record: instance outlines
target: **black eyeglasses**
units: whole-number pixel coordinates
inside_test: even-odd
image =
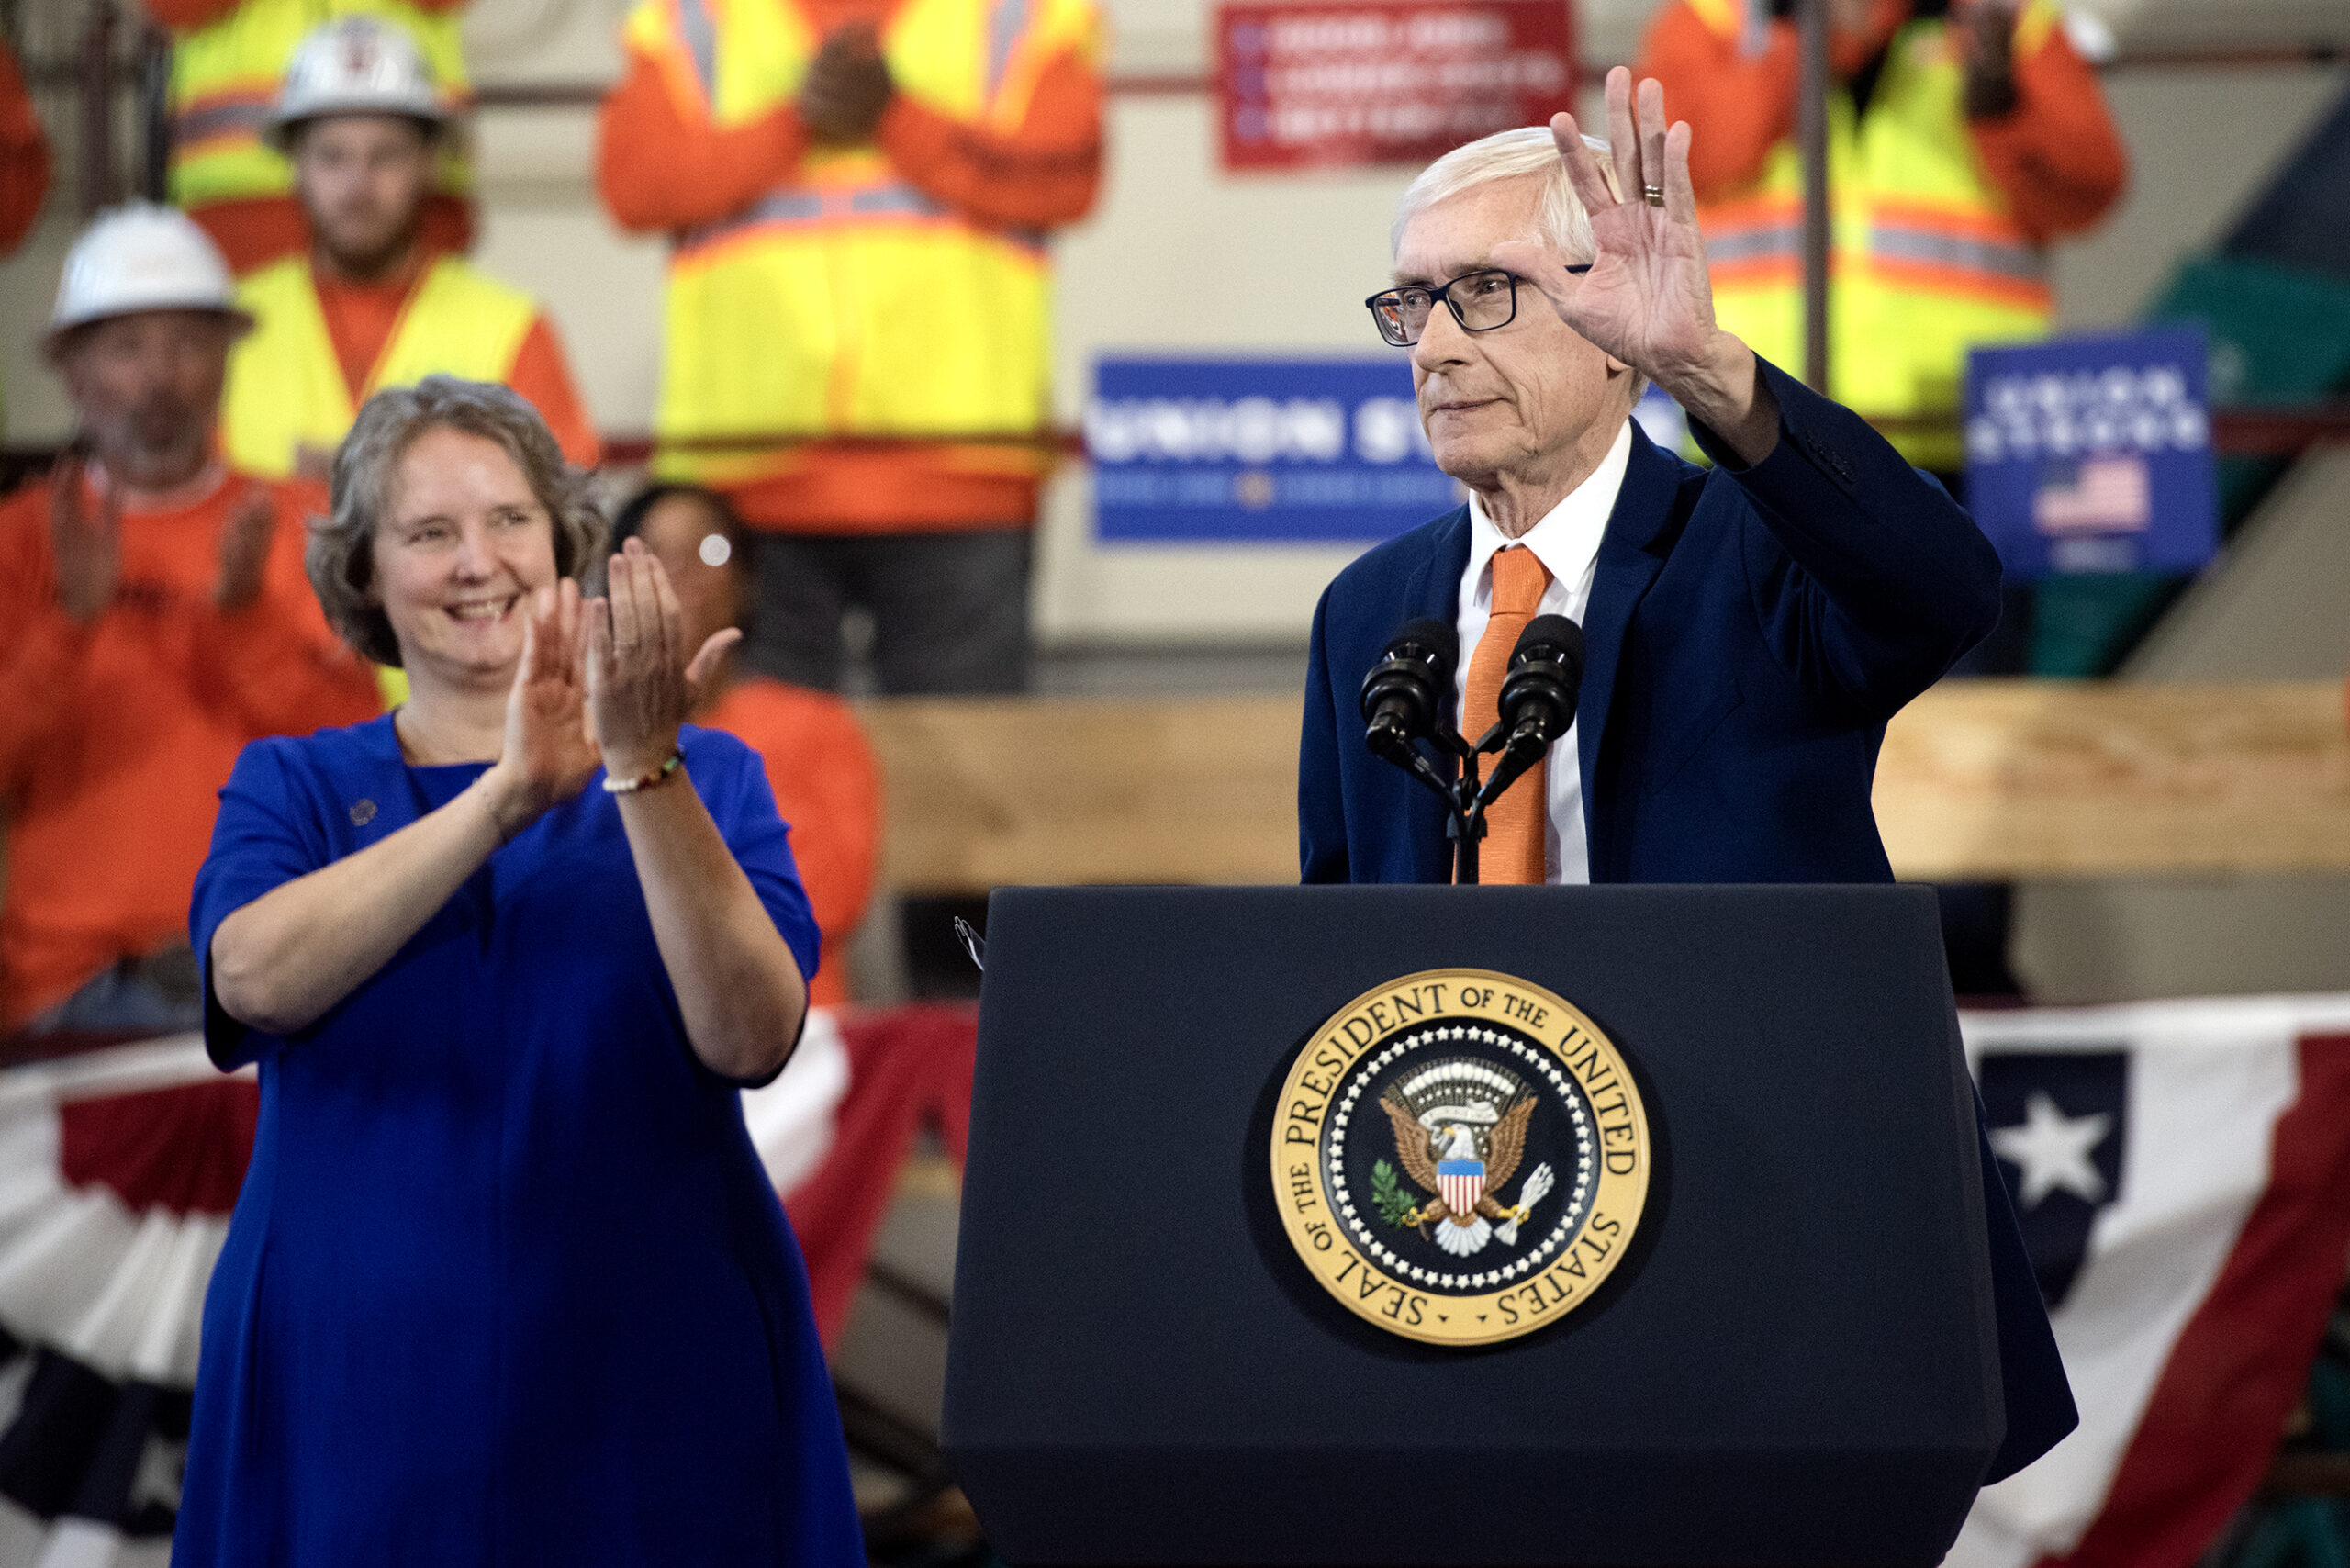
[[[1420,340],[1437,301],[1442,301],[1464,331],[1489,332],[1509,324],[1516,316],[1517,277],[1498,268],[1466,273],[1434,289],[1416,286],[1387,290],[1371,297],[1364,302],[1373,315],[1384,341],[1394,347],[1413,346]],[[1569,265],[1563,270],[1577,275],[1589,272],[1590,263]]]

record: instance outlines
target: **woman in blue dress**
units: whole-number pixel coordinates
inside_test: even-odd
[[[316,527],[307,564],[330,618],[363,655],[407,670],[407,703],[372,723],[248,746],[229,781],[191,915],[196,951],[207,960],[207,1045],[220,1066],[259,1062],[263,1109],[251,1167],[210,1290],[174,1560],[179,1568],[391,1564],[862,1564],[839,1425],[796,1247],[744,1129],[737,1090],[777,1074],[799,1035],[817,934],[758,758],[727,734],[682,726],[697,683],[733,634],[687,650],[675,594],[641,545],[610,559],[607,595],[584,599],[578,583],[600,555],[604,526],[534,410],[507,389],[436,377],[371,398],[335,463],[332,517]]]

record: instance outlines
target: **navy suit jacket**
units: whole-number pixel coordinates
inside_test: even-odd
[[[1856,416],[1765,363],[1761,369],[1781,409],[1780,440],[1769,457],[1748,468],[1700,426],[1695,433],[1717,466],[1708,471],[1657,448],[1635,425],[1628,467],[1596,555],[1579,696],[1578,751],[1592,881],[1888,882],[1893,879],[1870,805],[1874,771],[1886,722],[1991,630],[1998,619],[2000,571],[1995,552],[1964,510]],[[1404,622],[1424,616],[1454,624],[1471,532],[1465,506],[1364,554],[1330,584],[1314,615],[1299,781],[1303,880],[1310,882],[1446,882],[1452,871],[1442,802],[1366,746],[1357,700],[1363,678]],[[2074,1427],[2077,1416],[1988,1140],[1980,1148],[2009,1428],[1989,1479],[2020,1469]]]

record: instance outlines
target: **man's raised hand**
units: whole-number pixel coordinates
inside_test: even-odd
[[[1752,352],[1717,324],[1689,162],[1691,130],[1686,122],[1667,123],[1662,84],[1652,79],[1639,83],[1637,107],[1630,72],[1619,66],[1608,72],[1606,92],[1615,187],[1571,113],[1553,116],[1550,128],[1572,184],[1591,221],[1595,245],[1589,271],[1578,277],[1564,273],[1562,260],[1546,245],[1521,240],[1494,246],[1492,262],[1538,287],[1564,324],[1610,356],[1646,375],[1751,464],[1767,454],[1776,439],[1776,409],[1757,375]]]
[[[1709,364],[1718,333],[1688,162],[1691,131],[1686,122],[1666,126],[1662,85],[1652,79],[1640,84],[1636,115],[1630,73],[1620,66],[1608,73],[1606,89],[1616,188],[1571,114],[1555,115],[1550,128],[1576,194],[1590,218],[1595,244],[1589,273],[1573,278],[1537,245],[1516,241],[1494,247],[1493,261],[1536,285],[1566,325],[1612,356],[1651,376],[1667,388]],[[1662,204],[1651,204],[1644,192],[1661,191]]]

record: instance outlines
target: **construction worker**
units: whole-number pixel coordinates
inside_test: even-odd
[[[2123,189],[2127,162],[2094,74],[2072,47],[2052,0],[1829,0],[1832,86],[1828,106],[1831,195],[1830,395],[1866,416],[1895,421],[1949,421],[1947,429],[1892,428],[1893,442],[1917,465],[1953,476],[1964,463],[1956,420],[1969,346],[2045,336],[2052,319],[2044,247],[2097,223]],[[1798,47],[1786,0],[1668,0],[1651,22],[1635,74],[1656,76],[1693,126],[1691,162],[1720,324],[1774,363],[1799,369],[1803,340],[1801,155],[1794,139]]]
[[[1100,23],[1092,0],[643,0],[624,27],[628,72],[601,110],[598,180],[607,206],[624,229],[671,234],[655,476],[719,488],[754,532],[758,604],[745,658],[761,674],[822,689],[843,684],[843,616],[858,606],[873,616],[877,683],[890,692],[1013,690],[1025,684],[1032,521],[1049,454],[1049,274],[1043,232],[1080,218],[1094,200],[1101,166]]]
[[[235,472],[217,456],[216,419],[230,342],[245,327],[224,261],[200,229],[177,210],[140,204],[100,216],[69,253],[44,348],[76,411],[77,435],[54,472],[0,502],[0,816],[6,820],[6,887],[0,898],[0,1031],[158,1031],[200,1025],[200,988],[185,932],[194,879],[207,849],[218,791],[244,744],[262,735],[359,722],[378,711],[372,675],[330,632],[302,570],[308,493]]]
[[[280,86],[300,43],[324,21],[345,15],[377,16],[404,28],[430,61],[442,116],[454,118],[471,104],[458,24],[467,0],[143,0],[154,19],[173,30],[169,195],[211,233],[239,275],[274,260],[307,251],[308,241],[288,161],[266,134]],[[453,125],[436,147],[433,187],[420,215],[423,240],[432,249],[461,252],[470,248],[473,233],[471,163],[463,136]]]
[[[531,298],[427,243],[422,221],[444,110],[422,56],[397,25],[355,15],[326,23],[300,45],[271,111],[269,136],[289,151],[311,241],[307,252],[279,259],[242,278],[238,299],[259,324],[232,354],[222,431],[229,458],[249,471],[277,477],[298,472],[319,479],[366,398],[381,386],[411,383],[433,372],[509,385],[537,406],[574,464],[594,465],[599,447],[550,323]]]

